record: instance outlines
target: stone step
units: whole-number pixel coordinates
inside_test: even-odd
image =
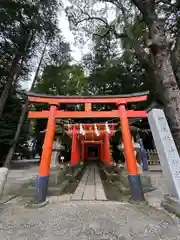
[[[103,201],[107,200],[104,190],[102,182],[100,176],[98,167],[95,165],[90,165],[89,167],[88,165],[81,180],[75,192],[72,196],[71,200],[85,200],[92,201],[96,200]]]

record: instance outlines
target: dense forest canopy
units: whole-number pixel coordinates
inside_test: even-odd
[[[35,70],[35,76],[32,82],[31,91],[54,95],[110,95],[132,93],[150,90],[149,101],[138,106],[130,105],[131,109],[136,107],[145,109],[154,101],[160,102],[163,106],[173,134],[178,149],[180,152],[180,63],[180,1],[148,0],[103,0],[99,1],[71,0],[66,8],[60,0],[38,0],[34,1],[18,0],[1,0],[0,5],[0,133],[0,163],[10,159],[14,150],[25,152],[29,139],[35,137],[42,146],[43,134],[39,134],[46,128],[46,121],[41,120],[28,124],[26,115],[28,106],[22,85],[30,80],[30,73]],[[66,42],[59,25],[59,21],[61,21],[60,12],[65,12],[69,22],[70,28],[79,47],[90,41],[91,45],[88,52],[82,56],[81,62],[76,63],[72,57],[70,44]],[[37,110],[47,108],[46,105],[34,106]],[[39,65],[33,66],[35,57],[39,60]],[[61,106],[65,108],[72,109],[72,106]],[[103,109],[104,105],[98,107]]]

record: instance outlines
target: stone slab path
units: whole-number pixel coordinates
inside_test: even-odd
[[[95,165],[91,165],[86,168],[86,169],[78,186],[75,192],[72,196],[71,200],[87,200],[91,201],[96,200],[107,200],[102,183],[99,172],[98,167]]]

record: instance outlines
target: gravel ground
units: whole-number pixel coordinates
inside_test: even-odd
[[[28,209],[12,204],[6,204],[6,207],[1,211],[0,220],[0,239],[7,240],[67,240],[71,239],[76,240],[116,240],[114,239],[121,240],[147,240],[154,239],[171,240],[180,239],[180,224],[176,218],[173,218],[165,212],[160,210],[158,211],[152,207],[141,205],[137,205],[125,203],[124,204],[115,202],[90,202],[82,201],[80,202],[64,202],[50,204],[43,208],[34,210],[35,209]]]
[[[16,198],[0,207],[0,239],[5,240],[67,240],[71,239],[76,240],[137,240],[160,240],[173,240],[180,239],[180,220],[173,215],[168,214],[167,212],[160,207],[160,203],[163,198],[163,194],[167,193],[166,185],[162,175],[162,173],[150,173],[153,185],[158,189],[145,195],[148,201],[153,207],[145,205],[137,205],[133,204],[107,201],[109,202],[91,202],[83,201],[79,202],[69,201],[70,197],[67,190],[66,195],[62,196],[43,208],[39,209],[26,209]],[[8,178],[7,189],[14,184],[17,185],[22,182],[33,177],[37,174],[37,166],[28,169],[12,170]]]

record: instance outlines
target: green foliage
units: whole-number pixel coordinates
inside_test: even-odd
[[[86,94],[87,86],[84,75],[84,72],[81,66],[75,65],[70,64],[70,52],[69,45],[64,42],[62,38],[54,41],[50,47],[47,59],[47,63],[43,70],[42,74],[39,78],[34,88],[32,91],[45,94],[54,95],[82,95]],[[43,132],[46,128],[47,120],[37,120],[34,126],[34,135],[37,141],[37,153],[41,154],[44,136],[44,132]],[[60,135],[64,142],[70,142],[64,134],[63,128],[61,123],[57,129],[56,134]],[[49,106],[41,104],[43,105],[36,105],[35,108],[37,110],[47,109]],[[61,108],[66,109],[74,109],[74,106],[65,105],[61,105]]]
[[[58,26],[57,15],[61,2],[58,0],[38,0],[34,1],[18,0],[2,0],[0,3],[0,96],[8,83],[9,89],[6,95],[9,99],[5,100],[6,105],[0,108],[4,109],[3,116],[0,121],[0,161],[2,162],[12,143],[20,117],[25,97],[22,89],[17,86],[18,82],[27,80],[28,74],[31,70],[31,61],[39,50],[39,48],[44,41],[49,42],[55,39],[56,35],[60,36]],[[19,151],[23,151],[27,148],[26,143],[27,143],[29,127],[25,121],[22,131],[20,139],[16,149]],[[13,61],[18,55],[18,61]],[[14,72],[9,69],[15,69]]]
[[[46,0],[30,1],[22,0],[2,0],[0,3],[0,68],[0,82],[2,79],[2,77],[7,78],[10,68],[13,63],[14,56],[18,54],[21,56],[20,60],[18,63],[20,66],[20,72],[24,77],[23,67],[26,70],[30,70],[27,63],[35,53],[36,47],[40,47],[39,46],[40,41],[47,39],[53,39],[58,32],[57,21],[57,11],[59,7],[59,0],[53,0],[52,1]]]
[[[58,66],[49,65],[45,67],[42,77],[39,80],[34,90],[36,92],[47,94],[56,95],[81,95],[85,92],[86,88],[85,89],[84,73],[80,66],[72,65],[62,64],[64,65]]]
[[[108,66],[110,67],[96,69],[94,73],[90,75],[89,80],[91,89],[95,89],[96,87],[96,94],[98,94],[103,95],[101,94],[114,95],[123,94],[137,92],[145,90],[145,88],[143,83],[144,75],[143,77],[143,72],[138,74],[137,69],[131,69],[120,64],[118,64],[114,66]]]
[[[38,0],[34,1],[18,0],[2,0],[0,4],[0,94],[3,89],[15,56],[19,53],[21,57],[18,63],[21,69],[20,76],[23,81],[31,67],[27,64],[39,50],[39,44],[46,42],[48,51],[42,71],[32,91],[45,94],[58,95],[117,95],[138,92],[150,89],[152,87],[147,79],[150,78],[150,74],[140,61],[134,56],[134,46],[133,39],[123,38],[121,42],[121,50],[123,49],[123,54],[120,53],[119,42],[115,39],[113,31],[117,23],[120,24],[121,32],[126,32],[127,28],[122,20],[121,13],[110,24],[107,22],[106,9],[97,12],[92,10],[91,12],[96,18],[96,24],[93,24],[93,19],[89,21],[91,25],[83,26],[85,30],[89,29],[92,33],[93,47],[92,51],[83,58],[82,64],[78,65],[71,63],[70,47],[63,39],[57,25],[57,13],[61,6],[60,0]],[[4,111],[4,115],[0,122],[0,146],[2,146],[0,153],[1,160],[4,158],[12,142],[24,101],[22,90],[17,87],[15,82],[13,89],[13,93],[9,95],[9,98]],[[129,13],[128,19],[129,29],[137,40],[145,47],[148,38],[148,32],[144,23],[138,13],[134,18],[134,13]],[[39,133],[46,129],[47,120],[39,120],[34,122],[30,133],[37,139],[37,145],[39,154],[41,154],[42,144],[45,133]],[[18,148],[27,142],[27,125],[25,122],[18,147]],[[76,8],[77,20],[83,23],[83,18],[88,18],[88,11],[83,12]],[[35,107],[36,110],[46,109],[49,107],[42,104]],[[132,7],[123,1],[126,13]],[[74,106],[63,106],[62,104],[61,108],[66,109],[74,109]],[[85,9],[95,4],[91,1],[86,4]],[[61,132],[62,128],[60,124],[58,132]],[[80,7],[82,2],[77,0]],[[68,16],[72,18],[72,13]],[[76,107],[80,109],[81,105]],[[145,108],[144,104],[141,108]],[[133,20],[130,24],[131,18]]]
[[[20,88],[16,87],[9,98],[8,99],[4,114],[2,118],[0,121],[0,165],[2,164],[7,153],[12,143],[16,130],[18,121],[19,121],[19,117],[21,113],[25,99],[25,95],[24,94]],[[20,153],[26,144],[29,137],[28,135],[29,129],[28,121],[26,120],[23,126],[23,127],[19,141],[19,142],[16,149],[18,149]],[[2,90],[3,89],[0,89],[0,94]]]
[[[138,40],[141,45],[146,46],[149,37],[149,33],[146,25],[142,19],[140,15],[137,15],[132,24],[128,26],[128,31],[132,33],[131,34],[133,37],[133,39],[127,38],[129,37],[123,38],[121,40],[121,45],[124,50],[128,50],[130,51],[134,50],[134,42]],[[125,28],[124,31],[125,33]]]

